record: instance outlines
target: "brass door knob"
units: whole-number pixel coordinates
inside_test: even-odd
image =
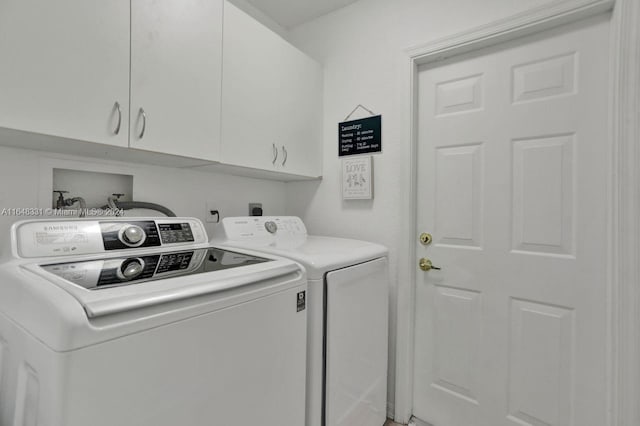
[[[420,242],[424,245],[429,245],[432,241],[432,235],[428,233],[422,233],[419,238]]]
[[[421,258],[419,261],[419,265],[420,269],[424,271],[435,270],[440,270],[441,268],[433,266],[432,262],[430,259],[426,258]]]

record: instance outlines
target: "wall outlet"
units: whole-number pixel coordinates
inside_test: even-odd
[[[219,210],[215,208],[215,206],[211,203],[206,203],[205,221],[208,223],[219,223],[220,219],[220,214]]]
[[[263,216],[262,203],[249,203],[249,216]]]

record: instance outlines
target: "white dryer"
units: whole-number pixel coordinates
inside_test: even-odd
[[[303,269],[290,260],[240,249],[231,251],[210,246],[201,221],[186,218],[107,218],[100,220],[27,221],[15,224],[11,229],[12,243],[0,268],[0,424],[18,426],[192,426],[244,424],[265,426],[301,425],[305,422],[306,336],[305,277]]]
[[[307,373],[307,426],[382,426],[386,417],[388,338],[388,304],[389,286],[387,250],[384,246],[364,241],[307,235],[305,224],[297,217],[230,217],[222,220],[223,233],[218,242],[228,248],[250,248],[266,254],[282,256],[299,262],[307,270],[308,284],[308,350]]]

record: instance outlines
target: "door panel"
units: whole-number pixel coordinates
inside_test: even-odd
[[[541,253],[554,253],[572,255],[574,250],[573,225],[573,197],[574,177],[573,173],[574,155],[574,134],[518,140],[513,141],[513,184],[512,205],[513,229],[512,250]],[[538,172],[545,169],[544,175]]]
[[[419,68],[418,222],[417,230],[434,234],[429,246],[417,245],[418,257],[426,257],[443,270],[418,271],[416,298],[414,415],[436,426],[592,426],[604,425],[606,410],[607,270],[607,203],[608,155],[607,132],[609,15],[606,15]]]
[[[510,308],[510,344],[508,349],[510,359],[509,372],[508,419],[516,423],[532,424],[567,425],[571,424],[572,369],[574,329],[575,321],[573,309],[522,300],[511,299]]]
[[[435,349],[433,363],[435,380],[433,386],[461,398],[477,404],[478,392],[478,384],[474,372],[479,366],[477,362],[480,345],[481,296],[479,292],[440,286],[436,286],[434,295],[436,308],[434,326],[436,333],[433,339],[440,343]]]
[[[482,143],[473,143],[467,145],[442,147],[435,149],[436,163],[436,213],[434,226],[438,230],[436,243],[471,248],[480,248],[482,244],[482,196],[483,184],[484,148]]]

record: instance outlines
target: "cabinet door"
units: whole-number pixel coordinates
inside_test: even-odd
[[[273,170],[281,157],[280,148],[283,142],[280,138],[278,117],[281,113],[278,102],[280,96],[279,85],[282,70],[281,61],[283,39],[230,3],[225,2],[224,34],[221,161],[228,164],[268,170]],[[277,161],[273,161],[277,151],[278,155]]]
[[[0,8],[0,127],[22,130],[74,139],[124,146],[128,144],[129,59],[129,0],[62,0],[50,1],[28,0],[1,0]],[[119,130],[116,134],[119,117],[121,117]]]
[[[130,146],[134,148],[214,161],[219,158],[222,39],[222,0],[133,0],[131,4],[131,127]]]
[[[308,176],[320,176],[322,163],[322,69],[319,64],[292,46],[285,43],[281,57],[280,64],[281,71],[279,97],[279,129],[280,143],[285,147],[286,161],[281,161],[279,165],[286,173]]]

